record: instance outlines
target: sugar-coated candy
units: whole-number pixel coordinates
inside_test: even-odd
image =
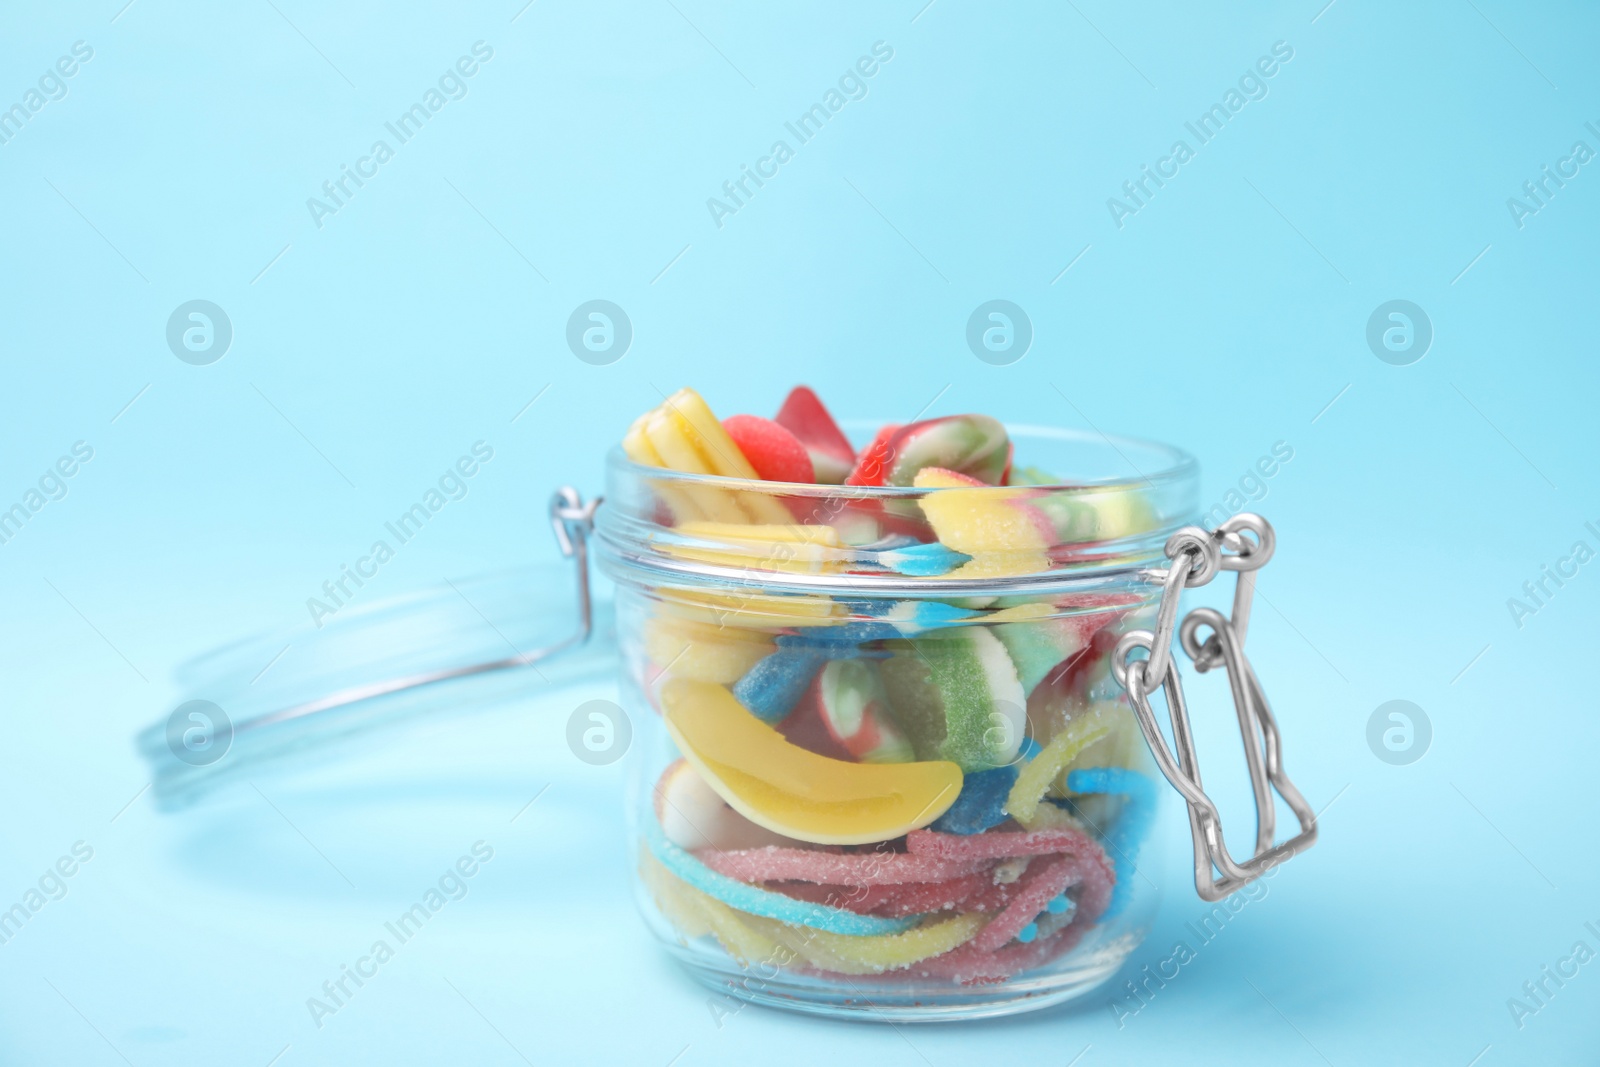
[[[1023,877],[1018,890],[1002,912],[994,917],[973,941],[976,950],[998,949],[1014,938],[1047,908],[1048,902],[1074,884],[1084,864],[1075,857],[1062,857],[1034,863]]]
[[[674,675],[704,681],[728,684],[741,678],[764,657],[772,653],[775,647],[766,635],[755,631],[720,627],[692,620],[655,614],[644,622],[643,641],[646,654],[655,666]]]
[[[804,445],[792,432],[777,422],[751,415],[735,415],[721,421],[723,428],[762,480],[792,483],[811,483],[815,480],[811,457]]]
[[[854,467],[846,478],[844,484],[854,486],[884,486],[890,459],[889,442],[900,429],[899,425],[887,425],[882,427],[872,441],[857,455]]]
[[[1100,851],[1100,847],[1082,828],[1074,827],[1041,831],[1000,831],[968,836],[949,834],[931,830],[919,830],[907,835],[907,855],[936,858],[953,862],[991,860],[1069,852],[1077,854]]]
[[[961,835],[977,834],[1000,824],[1009,818],[1004,805],[1018,772],[1014,764],[965,774],[961,792],[953,806],[931,825],[932,830]]]
[[[921,961],[947,953],[971,939],[983,927],[982,916],[963,914],[918,926],[905,932],[870,936],[849,936],[825,932],[817,933],[798,931],[758,919],[751,921],[763,934],[793,950],[813,966],[834,974],[861,975],[878,975],[908,968]]]
[[[1000,910],[989,904],[995,887],[990,870],[982,869],[967,874],[936,882],[849,886],[793,881],[774,883],[769,886],[799,899],[821,902],[861,913],[896,917],[922,915],[954,910],[975,911]]]
[[[917,472],[912,482],[917,488],[934,490],[917,501],[941,544],[973,558],[948,575],[957,578],[999,578],[1048,570],[1051,564],[1046,550],[1054,543],[1054,532],[1047,518],[1032,506],[1032,490],[992,487],[961,473],[929,466]]]
[[[905,575],[915,577],[932,577],[947,574],[970,560],[970,556],[957,552],[938,542],[932,542],[885,550],[877,554],[876,560],[881,566]]]
[[[969,626],[939,631],[903,642],[891,643],[893,655],[880,666],[890,700],[920,759],[951,759],[968,772],[1006,764],[1017,754],[1025,731],[1025,697],[1015,668],[999,639],[982,627]]]
[[[875,663],[861,659],[838,659],[824,667],[817,681],[819,707],[830,732],[856,759],[869,763],[904,763],[914,759],[914,752],[894,718]]]
[[[828,658],[824,653],[813,648],[786,646],[779,648],[753,664],[733,686],[732,694],[743,706],[764,723],[775,724],[790,714]]]
[[[924,761],[894,764],[849,763],[820,756],[790,743],[780,733],[754,716],[724,686],[673,678],[661,685],[664,724],[680,751],[717,793],[748,819],[784,836],[821,844],[881,843],[933,822],[954,802],[961,788],[961,769],[949,761]]]
[[[1113,620],[1114,616],[1107,614],[1069,615],[1061,617],[1053,605],[1037,601],[1007,609],[1008,621],[992,626],[995,634],[1005,646],[1017,668],[1024,691],[1029,693],[1062,664],[1083,652],[1096,632]]]
[[[801,901],[722,875],[667,839],[660,826],[646,819],[643,829],[645,840],[655,858],[671,873],[689,885],[740,911],[776,919],[785,923],[857,936],[901,932],[913,926],[913,920],[866,916],[822,904]]]
[[[638,418],[623,439],[624,452],[633,462],[686,472],[752,480],[758,476],[698,393],[686,387],[664,400],[661,405]],[[664,497],[678,521],[701,519],[716,522],[784,523],[790,521],[790,513],[778,500],[758,494],[736,494],[716,487],[680,485],[665,489]]]
[[[1003,425],[986,415],[955,415],[920,421],[904,426],[885,442],[887,468],[883,484],[898,486],[911,486],[918,472],[926,468],[940,468],[966,475],[985,485],[1000,485],[1010,462],[1011,446]]]
[[[675,531],[686,540],[660,539],[657,544],[667,555],[745,570],[769,570],[793,573],[834,573],[844,569],[848,559],[836,531],[832,526],[789,523],[764,524],[742,523],[720,523],[695,520],[680,522]]]
[[[938,855],[877,851],[852,853],[794,848],[763,847],[754,849],[701,853],[701,860],[714,870],[740,880],[754,882],[793,881],[860,886],[939,882],[973,873],[988,866],[992,857],[985,856],[950,858]]]
[[[791,432],[807,451],[812,464],[814,481],[823,484],[841,484],[855,465],[854,450],[816,394],[807,386],[797,386],[789,394],[773,421]]]
[[[1124,806],[1117,819],[1106,830],[1106,847],[1116,869],[1116,884],[1104,917],[1111,918],[1121,913],[1133,888],[1133,877],[1141,847],[1150,832],[1155,813],[1156,785],[1149,776],[1125,767],[1102,767],[1072,770],[1067,777],[1067,789],[1074,794],[1113,794],[1125,797]]]
[[[1150,530],[1157,526],[1157,519],[1144,494],[1128,492],[1125,487],[1106,489],[1073,487],[1045,489],[1035,498],[1034,506],[1050,520],[1058,541],[1067,544],[1114,540]],[[1025,467],[1012,470],[1008,485],[1058,487],[1062,485],[1059,479],[1035,467]]]
[[[1096,705],[1072,721],[1045,745],[1041,753],[1022,768],[1007,800],[1007,811],[1025,827],[1038,809],[1053,781],[1084,748],[1108,734],[1113,726],[1111,713],[1104,707]]]

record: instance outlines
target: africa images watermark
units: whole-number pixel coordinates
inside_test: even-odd
[[[322,183],[323,197],[312,196],[305,201],[312,220],[319,231],[324,227],[324,217],[338,214],[369,180],[377,176],[380,167],[395,157],[397,147],[405,144],[422,130],[423,126],[451,100],[462,100],[468,93],[467,79],[474,77],[494,56],[494,49],[480,39],[471,46],[471,55],[462,55],[438,77],[437,84],[426,89],[418,102],[414,102],[393,121],[385,123],[385,128],[396,141],[396,148],[382,138],[373,142],[367,154],[358,158],[353,165],[341,164],[338,176]]]
[[[78,40],[71,46],[71,55],[61,55],[51,69],[47,68],[37,80],[36,85],[25,90],[19,101],[8,108],[0,109],[0,145],[8,144],[36,114],[40,113],[49,103],[64,99],[69,91],[67,80],[78,74],[82,64],[87,64],[94,57],[94,48],[82,40]]]
[[[821,101],[812,105],[793,121],[783,124],[799,146],[808,143],[848,102],[863,100],[868,94],[867,79],[874,77],[894,56],[894,49],[882,39],[873,43],[870,55],[863,55],[824,92]],[[724,227],[724,218],[738,213],[768,181],[777,176],[781,167],[795,157],[796,151],[785,139],[773,141],[767,154],[756,159],[753,167],[741,163],[739,176],[723,183],[722,194],[727,199],[708,198],[706,204],[711,219],[719,230]]]
[[[1228,488],[1221,499],[1202,514],[1201,524],[1208,529],[1214,529],[1252,503],[1257,503],[1265,499],[1270,491],[1269,483],[1295,456],[1293,445],[1283,439],[1273,442],[1270,452],[1259,457],[1252,466],[1245,470],[1234,486]]]
[[[1536,615],[1569,582],[1579,575],[1581,567],[1596,557],[1596,549],[1586,538],[1580,538],[1572,544],[1567,554],[1556,559],[1553,564],[1541,564],[1539,577],[1523,582],[1522,589],[1525,598],[1509,597],[1505,604],[1518,630],[1524,627],[1526,618]],[[1595,539],[1595,544],[1600,544],[1600,528],[1593,521],[1585,523],[1585,532]]]
[[[1579,975],[1583,966],[1596,958],[1597,953],[1587,940],[1579,939],[1568,953],[1553,964],[1542,964],[1538,977],[1523,984],[1521,997],[1508,998],[1506,1006],[1518,1030],[1525,1028],[1527,1019],[1540,1013],[1568,983]],[[1600,927],[1594,922],[1586,922],[1583,929],[1600,943]]]
[[[1538,214],[1569,181],[1577,177],[1582,167],[1595,158],[1597,152],[1582,140],[1576,140],[1566,155],[1557,159],[1553,171],[1551,165],[1544,164],[1538,177],[1522,183],[1521,198],[1514,196],[1507,199],[1506,205],[1512,221],[1519,231],[1525,228],[1527,219]],[[1593,121],[1584,124],[1588,132],[1600,140],[1600,130]]]
[[[1196,938],[1193,946],[1186,940],[1177,941],[1168,955],[1153,964],[1145,964],[1140,970],[1138,979],[1125,982],[1126,995],[1108,1002],[1107,1006],[1116,1020],[1118,1029],[1125,1028],[1127,1020],[1137,1015],[1155,999],[1156,994],[1181,975],[1184,968],[1198,958],[1199,952],[1214,941],[1234,918],[1248,905],[1265,899],[1271,890],[1265,881],[1276,875],[1278,864],[1266,867],[1260,879],[1250,882],[1212,907],[1208,913],[1186,924],[1186,929]]]
[[[1229,121],[1243,110],[1248,102],[1264,100],[1269,92],[1268,83],[1295,55],[1294,48],[1281,39],[1272,45],[1271,54],[1262,56],[1238,78],[1237,88],[1230,86],[1222,95],[1220,102],[1213,104],[1193,121],[1185,122],[1185,128],[1196,142],[1193,148],[1185,138],[1174,141],[1167,155],[1157,159],[1154,165],[1141,165],[1139,176],[1122,184],[1123,199],[1115,196],[1107,199],[1106,204],[1111,220],[1119,231],[1125,227],[1125,219],[1141,211],[1168,182],[1178,176],[1181,167],[1195,158],[1198,149],[1220,134]]]
[[[94,849],[84,841],[80,840],[73,843],[70,850],[71,855],[62,855],[38,877],[36,888],[31,885],[11,907],[0,912],[0,945],[9,943],[29,920],[51,901],[58,901],[68,896],[68,880],[77,874],[82,863],[86,863],[94,857]]]
[[[392,547],[386,539],[380,538],[371,545],[367,554],[358,558],[353,565],[343,563],[336,577],[324,581],[322,587],[323,599],[314,596],[307,599],[306,606],[314,624],[320,630],[326,620],[349,603],[368,580],[376,577],[380,568],[395,556],[398,547],[408,543],[434,515],[442,511],[448,502],[464,499],[469,493],[468,483],[494,456],[494,448],[481,439],[471,446],[471,455],[463,455],[439,477],[435,486],[430,486],[419,500],[393,520],[383,525],[396,542]]]
[[[83,464],[87,464],[95,455],[94,448],[82,439],[72,445],[70,455],[64,454],[37,479],[36,487],[29,487],[22,495],[19,501],[8,507],[0,506],[0,545],[7,544],[19,533],[27,522],[50,502],[64,499],[70,490],[66,480],[75,476]]]
[[[472,844],[469,855],[464,854],[421,894],[421,898],[392,921],[382,924],[394,943],[382,937],[374,941],[367,953],[357,958],[354,965],[341,964],[338,975],[322,983],[321,995],[307,998],[306,1007],[318,1030],[323,1029],[325,1017],[337,1014],[367,982],[377,976],[380,967],[394,958],[397,948],[409,942],[435,914],[439,913],[449,902],[462,900],[469,894],[469,881],[494,857],[494,848],[480,839]]]

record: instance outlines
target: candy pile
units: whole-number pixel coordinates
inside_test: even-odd
[[[685,941],[710,934],[737,960],[811,973],[972,984],[1000,981],[1058,958],[1122,909],[1154,796],[1139,728],[1109,682],[1109,652],[1122,632],[1142,624],[1145,601],[1130,594],[1098,593],[1035,597],[943,596],[851,597],[698,586],[656,590],[632,603],[639,637],[625,652],[635,682],[657,708],[680,757],[661,773],[642,830],[641,873],[657,905]],[[810,388],[793,389],[773,420],[740,414],[719,422],[699,394],[685,388],[636,420],[622,446],[634,464],[709,477],[652,480],[661,551],[680,559],[754,572],[998,580],[1048,571],[1092,546],[1148,531],[1153,521],[1135,492],[1074,489],[1033,468],[1015,468],[1006,428],[988,416],[960,415],[884,427],[858,453]],[[868,486],[927,491],[872,493]]]

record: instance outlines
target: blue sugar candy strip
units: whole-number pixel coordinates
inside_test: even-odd
[[[653,813],[643,820],[643,832],[651,852],[669,872],[687,884],[739,911],[776,920],[792,926],[803,926],[834,933],[853,936],[869,936],[902,933],[917,925],[923,917],[887,918],[859,914],[824,904],[801,901],[723,875],[706,866],[687,851],[667,839]]]
[[[965,775],[960,792],[954,804],[930,826],[934,830],[951,834],[970,835],[980,833],[1008,819],[1004,806],[1008,795],[1018,776],[1017,766],[1009,765]]]
[[[856,621],[823,627],[808,627],[799,634],[779,636],[775,642],[781,647],[814,649],[830,658],[853,658],[859,654],[855,646],[870,641],[900,637],[900,631],[893,625],[876,621]]]
[[[940,543],[934,542],[884,551],[879,556],[879,561],[885,566],[908,576],[929,577],[942,575],[969,561],[970,556],[952,550]]]
[[[734,685],[732,692],[736,699],[759,719],[770,725],[776,724],[790,713],[826,660],[826,656],[812,648],[783,646],[759,661]]]
[[[938,831],[962,835],[972,835],[996,826],[1008,818],[1004,804],[1018,776],[1020,764],[1036,757],[1042,748],[1031,738],[1024,738],[1017,763],[965,775],[961,792],[955,802],[931,827]]]
[[[886,606],[878,605],[872,612],[884,621],[893,623],[901,633],[910,634],[929,629],[952,625],[970,619],[978,613],[973,610],[934,600],[903,600],[892,602]]]
[[[1127,798],[1116,824],[1104,837],[1116,870],[1116,882],[1111,900],[1102,919],[1114,918],[1125,906],[1131,890],[1136,859],[1153,821],[1156,794],[1154,784],[1148,776],[1127,767],[1081,768],[1070,772],[1067,781],[1068,791],[1081,794],[1116,794]]]

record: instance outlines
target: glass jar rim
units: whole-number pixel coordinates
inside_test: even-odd
[[[770,554],[728,537],[736,524],[696,522],[691,532],[662,517],[659,507],[662,497],[705,500],[712,497],[815,500],[830,505],[904,511],[951,489],[780,482],[686,472],[636,463],[615,447],[607,455],[608,499],[595,515],[599,564],[608,574],[646,583],[758,587],[774,592],[807,595],[929,598],[1092,592],[1099,587],[1143,578],[1165,564],[1164,545],[1174,531],[1193,521],[1198,501],[1198,463],[1187,451],[1163,443],[1084,430],[1009,424],[1006,431],[1018,445],[1054,446],[1070,466],[1089,468],[1089,475],[1024,485],[949,487],[965,494],[994,494],[997,500],[1054,496],[1100,502],[1122,498],[1145,501],[1153,508],[1148,526],[1102,536],[1066,538],[1047,548],[1064,552],[1036,570],[1002,576],[919,575],[857,568],[852,561],[877,559],[871,546],[814,549],[812,556],[833,564],[808,573],[802,568],[765,568],[758,557]],[[845,422],[845,427],[872,429],[876,424]],[[1106,469],[1131,469],[1134,474],[1106,474]],[[1052,463],[1046,455],[1022,457]]]
[[[1189,453],[1177,446],[1149,439],[1069,428],[1003,423],[1011,439],[1030,438],[1079,443],[1108,448],[1117,453],[1134,474],[1091,478],[1081,478],[1031,485],[1025,488],[1047,491],[1102,491],[1126,488],[1154,487],[1197,476],[1199,462]],[[700,486],[735,491],[750,491],[796,497],[827,497],[866,500],[917,498],[946,490],[908,486],[861,486],[773,481],[688,472],[636,463],[627,457],[620,446],[612,446],[607,455],[607,466],[667,485]],[[1141,451],[1165,458],[1165,465],[1150,471],[1143,470],[1127,457],[1129,451]],[[883,424],[861,420],[843,420],[844,427],[875,427]],[[1015,486],[958,487],[965,492],[987,489],[1014,492]]]

